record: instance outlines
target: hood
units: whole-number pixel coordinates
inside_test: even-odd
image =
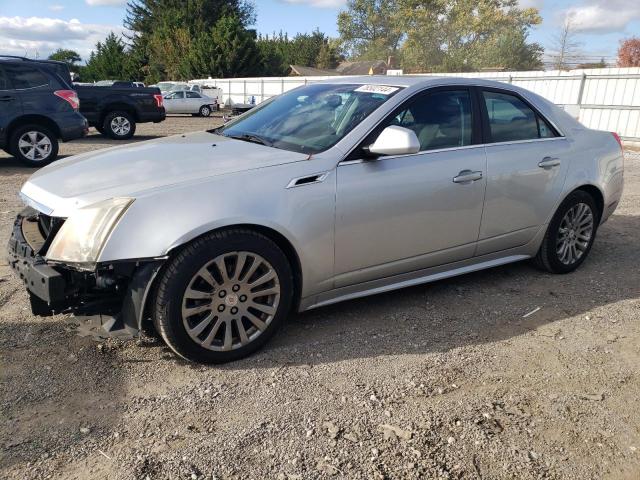
[[[28,203],[55,216],[67,216],[69,212],[82,206],[118,196],[133,196],[152,189],[189,182],[205,178],[306,160],[308,155],[287,151],[204,132],[198,132],[190,134],[179,135],[86,153],[53,163],[33,174],[20,192]]]

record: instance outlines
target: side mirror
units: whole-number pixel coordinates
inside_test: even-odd
[[[389,126],[382,131],[373,144],[368,147],[368,152],[374,155],[400,155],[416,153],[420,151],[420,143],[418,138],[414,131],[400,126]]]

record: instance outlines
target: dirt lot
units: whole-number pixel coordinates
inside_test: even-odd
[[[317,310],[293,317],[269,346],[249,359],[221,367],[202,367],[179,361],[162,344],[153,341],[100,343],[79,334],[65,316],[41,319],[30,314],[25,290],[0,259],[0,417],[0,478],[131,479],[485,478],[640,479],[640,156],[630,153],[627,158],[626,191],[616,214],[602,227],[588,261],[575,273],[565,276],[546,275],[522,263]],[[0,243],[4,249],[12,220],[20,207],[16,193],[31,172],[0,154]],[[158,125],[140,125],[138,140],[210,127],[215,121],[178,116]],[[64,156],[114,144],[94,133],[89,138],[61,146]]]

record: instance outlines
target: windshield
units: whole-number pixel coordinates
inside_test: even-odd
[[[255,108],[244,116],[214,131],[222,135],[263,144],[278,148],[306,153],[318,153],[333,146],[375,110],[400,90],[400,87],[373,85],[356,85],[314,84],[299,88],[283,94]]]

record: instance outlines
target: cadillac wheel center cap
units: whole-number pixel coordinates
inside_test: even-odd
[[[225,297],[225,304],[231,307],[236,306],[238,302],[238,296],[234,294],[230,294]]]

